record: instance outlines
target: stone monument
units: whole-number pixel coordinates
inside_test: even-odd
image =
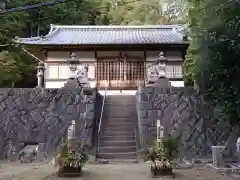
[[[223,152],[225,148],[225,146],[212,146],[212,151],[213,165],[214,167],[219,168],[224,167],[223,154]]]
[[[238,160],[239,163],[240,161],[240,137],[238,137],[236,144],[236,153]]]
[[[44,161],[46,158],[45,147],[45,143],[39,143],[37,149],[37,160],[42,161]]]

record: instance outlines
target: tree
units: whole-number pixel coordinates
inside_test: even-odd
[[[12,46],[7,46],[7,44],[11,44],[15,36],[26,37],[42,35],[48,33],[50,24],[67,24],[71,25],[80,24],[97,24],[98,20],[97,18],[100,13],[99,7],[101,2],[96,0],[75,0],[53,6],[46,7],[42,7],[38,9],[34,9],[26,11],[16,12],[11,13],[7,14],[0,18],[0,45],[6,44],[6,46],[0,46],[0,54],[2,51],[3,55],[0,72],[1,76],[0,87],[4,87],[12,85],[11,82],[15,82],[15,87],[34,87],[36,84],[36,67],[37,63],[35,59],[25,54],[20,48],[16,48]],[[6,1],[5,6],[6,4],[6,9],[34,4],[42,2],[41,0],[24,0],[20,1]],[[10,65],[13,65],[12,69],[9,71]]]
[[[11,54],[7,51],[2,51],[0,54],[0,84],[7,86],[12,86],[15,82],[19,81],[22,77],[21,76],[18,68],[17,65],[16,61],[14,59],[12,54]]]
[[[231,124],[239,123],[240,119],[240,83],[239,79],[240,75],[240,63],[239,59],[240,55],[240,40],[239,36],[240,32],[240,9],[239,2],[235,1],[215,0],[204,0],[200,1],[194,1],[193,6],[190,10],[189,15],[191,35],[192,39],[193,39],[188,51],[188,57],[192,57],[185,63],[185,67],[192,67],[194,68],[188,68],[187,76],[197,83],[202,93],[204,93],[205,97],[212,102],[215,107],[221,111]]]
[[[108,22],[111,24],[117,25],[121,24],[126,25],[140,25],[147,24],[151,25],[162,24],[166,24],[177,23],[178,21],[179,16],[178,15],[174,15],[169,11],[173,9],[174,8],[169,8],[165,10],[164,9],[164,1],[162,0],[124,0],[114,1],[117,3],[114,3],[109,0],[104,0],[102,5],[103,7],[108,7],[104,10],[104,8],[103,9],[102,14],[106,14],[105,15],[104,17],[108,18]],[[178,0],[179,1],[183,2],[181,1],[183,0]]]

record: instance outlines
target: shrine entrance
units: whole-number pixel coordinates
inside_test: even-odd
[[[145,82],[145,63],[143,59],[136,59],[138,60],[130,59],[126,60],[122,59],[107,59],[109,60],[102,59],[104,60],[99,60],[97,63],[97,87],[98,89],[102,89],[106,88],[114,90],[114,89],[121,90],[127,90],[136,89],[140,86],[143,86]]]

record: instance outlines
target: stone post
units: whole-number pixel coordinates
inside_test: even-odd
[[[222,155],[225,148],[225,146],[212,146],[212,150],[213,166],[214,166],[218,168],[219,167],[223,167],[224,165],[224,163]]]
[[[75,120],[72,120],[72,122],[68,129],[68,147],[70,152],[75,151],[76,151],[77,147],[75,132],[76,130]]]
[[[9,149],[8,153],[7,157],[8,155],[8,160],[10,161],[14,161],[13,162],[17,160],[17,156],[16,149],[12,142],[10,140],[9,145]]]
[[[237,140],[236,147],[236,153],[238,160],[239,163],[240,161],[240,136]]]
[[[38,84],[37,82],[37,87],[40,88],[44,87],[44,72],[45,70],[44,63],[40,62],[37,67],[37,80]]]
[[[44,161],[46,159],[45,152],[45,143],[40,143],[38,144],[37,153],[37,160],[42,161]]]

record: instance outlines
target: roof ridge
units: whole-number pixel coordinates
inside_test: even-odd
[[[51,30],[53,27],[53,29],[57,28],[58,29],[172,29],[177,28],[180,26],[178,25],[130,25],[132,26],[124,25],[55,25],[51,24]]]

